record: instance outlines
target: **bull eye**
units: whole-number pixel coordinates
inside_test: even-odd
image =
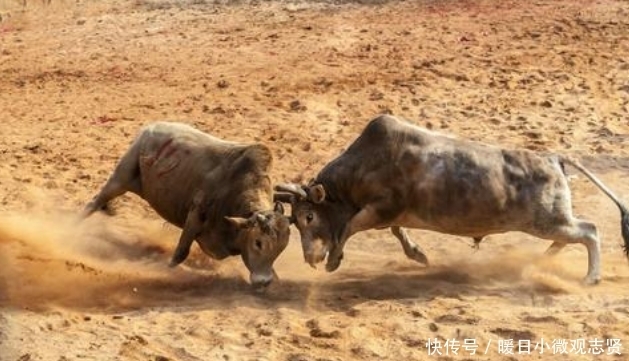
[[[313,221],[314,217],[313,213],[312,212],[307,214],[306,219],[307,223],[311,223]]]
[[[258,250],[262,250],[262,241],[260,239],[256,239],[254,245],[255,243],[255,248]]]

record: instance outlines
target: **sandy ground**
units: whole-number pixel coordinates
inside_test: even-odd
[[[618,209],[581,175],[572,180],[576,215],[596,222],[603,240],[603,282],[595,287],[580,286],[587,267],[584,246],[569,246],[553,261],[539,258],[549,242],[516,233],[489,237],[475,253],[471,240],[415,230],[410,233],[426,250],[433,266],[425,269],[406,259],[396,239],[386,231],[363,232],[350,240],[342,267],[331,275],[303,264],[297,230],[275,266],[282,280],[262,295],[249,291],[246,271],[239,258],[214,263],[196,249],[184,266],[172,271],[166,267],[179,231],[165,224],[137,196],[120,197],[115,218],[99,215],[77,224],[75,214],[99,189],[142,124],[161,119],[185,121],[217,136],[238,141],[261,141],[275,151],[275,181],[306,181],[353,140],[370,118],[383,111],[402,116],[424,126],[463,137],[515,147],[577,155],[620,195],[628,195],[629,150],[624,147],[629,133],[629,3],[625,1],[368,1],[257,1],[229,4],[190,0],[82,1],[0,1],[0,361],[15,360],[410,360],[629,359],[629,266],[622,256]],[[441,348],[442,355],[428,355],[427,340],[477,342],[476,356],[468,349]],[[621,343],[620,355],[596,355],[609,353],[614,339]],[[498,348],[514,339],[514,356]],[[567,343],[566,355],[551,348],[563,340]],[[531,355],[517,354],[526,351],[526,341],[531,341]],[[578,339],[584,341],[583,354],[579,354]]]

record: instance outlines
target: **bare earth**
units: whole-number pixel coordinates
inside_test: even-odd
[[[445,1],[255,1],[228,5],[196,0],[76,1],[0,1],[0,357],[0,361],[56,360],[410,360],[629,359],[629,266],[622,253],[618,211],[610,201],[581,175],[572,179],[575,214],[598,224],[603,244],[603,282],[590,288],[580,284],[587,269],[585,247],[572,245],[551,261],[539,257],[550,243],[518,233],[491,236],[474,252],[471,240],[416,230],[410,234],[427,252],[433,266],[426,269],[406,259],[396,239],[386,231],[364,232],[350,240],[343,265],[332,275],[304,264],[297,231],[293,228],[289,247],[275,266],[282,280],[261,295],[250,291],[241,259],[213,262],[196,249],[184,266],[172,270],[165,267],[180,233],[164,223],[137,197],[129,194],[116,201],[117,216],[98,215],[78,224],[74,216],[102,185],[142,124],[161,119],[183,121],[226,140],[266,142],[275,152],[275,181],[306,181],[354,139],[371,117],[386,111],[436,130],[489,143],[576,155],[620,195],[629,197],[629,150],[625,146],[629,136],[629,3],[625,1],[501,1],[497,0]],[[461,346],[457,354],[429,355],[426,343],[436,340],[476,341],[476,356]],[[614,339],[621,343],[620,355],[605,355]],[[567,341],[567,354],[553,354],[552,345]],[[514,340],[513,356],[498,347]],[[531,355],[521,354],[527,341],[531,341]],[[578,339],[585,343],[579,355]]]

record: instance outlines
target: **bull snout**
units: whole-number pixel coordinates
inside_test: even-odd
[[[314,253],[306,253],[304,256],[305,261],[313,268],[316,269],[316,265],[324,261],[327,255],[327,251],[325,251],[321,253],[320,252]]]
[[[251,285],[256,289],[264,289],[268,287],[273,281],[279,279],[279,278],[274,270],[269,271],[271,272],[255,273],[250,273],[250,279]]]
[[[328,248],[321,239],[311,242],[306,242],[302,244],[304,257],[306,263],[308,263],[311,267],[316,268],[316,264],[323,262],[326,258],[328,253]]]

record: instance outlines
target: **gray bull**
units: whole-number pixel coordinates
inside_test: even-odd
[[[564,163],[571,165],[583,173],[617,204],[621,212],[621,224],[625,253],[629,250],[629,221],[626,208],[613,193],[577,161],[557,155],[543,156],[527,150],[510,150],[438,134],[388,116],[384,115],[373,119],[346,151],[325,166],[309,185],[285,184],[276,186],[276,200],[292,203],[292,219],[300,232],[305,259],[313,266],[328,257],[326,267],[329,272],[337,270],[343,255],[343,248],[348,238],[360,231],[390,227],[392,232],[400,241],[407,257],[427,265],[427,258],[418,245],[411,241],[403,227],[423,229],[461,236],[473,237],[477,244],[485,235],[514,231],[518,231],[554,241],[546,253],[553,255],[569,243],[583,243],[588,251],[588,270],[585,282],[592,284],[600,281],[600,241],[594,224],[573,217],[570,192],[563,168]]]
[[[290,220],[283,213],[281,203],[273,204],[273,190],[269,174],[272,164],[272,153],[266,146],[259,144],[238,144],[218,139],[189,126],[179,123],[157,122],[144,128],[121,159],[115,170],[102,189],[86,207],[83,214],[85,218],[97,210],[104,209],[109,201],[129,191],[142,197],[165,220],[183,229],[169,266],[176,266],[186,259],[193,241],[197,241],[201,249],[212,258],[222,259],[232,255],[241,255],[246,267],[251,271],[250,280],[253,286],[266,286],[276,277],[272,264],[288,244]]]

